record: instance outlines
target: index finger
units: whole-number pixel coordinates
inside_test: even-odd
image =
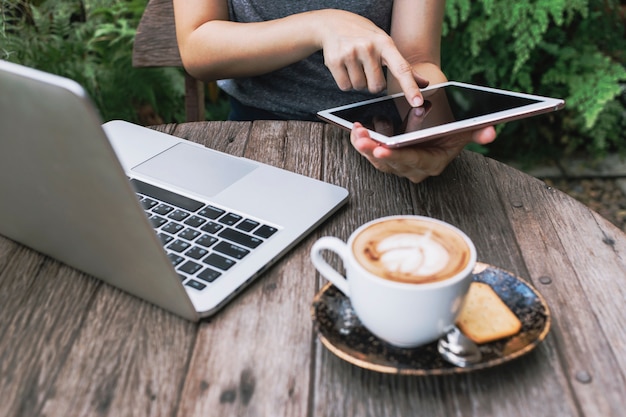
[[[398,82],[407,100],[411,106],[416,107],[423,105],[423,98],[419,87],[414,75],[414,72],[411,64],[405,60],[397,49],[394,50],[389,50],[385,53],[383,53],[382,58],[388,69]]]

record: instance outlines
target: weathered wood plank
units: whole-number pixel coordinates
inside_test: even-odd
[[[191,371],[185,383],[178,416],[234,415],[241,416],[305,416],[307,412],[310,383],[310,355],[312,326],[309,315],[309,304],[315,292],[315,274],[309,263],[308,250],[313,240],[307,239],[290,252],[290,256],[271,269],[212,320],[201,325],[190,367]],[[317,124],[304,124],[295,122],[279,125],[255,121],[244,150],[244,156],[314,177],[320,177],[322,130]],[[219,144],[230,135],[222,130],[223,137],[215,135],[211,138]],[[300,160],[301,155],[308,157],[306,163]]]
[[[188,371],[188,359],[195,340],[196,324],[189,322],[107,285],[103,285],[98,293],[70,350],[56,381],[52,386],[41,411],[46,416],[94,415],[111,416],[172,416],[180,397],[180,388]]]
[[[623,414],[622,401],[626,392],[626,361],[624,357],[626,338],[623,309],[626,298],[626,268],[624,256],[626,249],[618,229],[569,196],[536,180],[525,178],[523,174],[506,169],[501,165],[493,164],[494,177],[511,198],[511,204],[505,206],[534,283],[538,286],[551,306],[554,319],[554,336],[560,348],[560,360],[565,368],[567,382],[576,393],[581,408],[586,415],[617,416]]]
[[[170,66],[175,67],[182,67],[182,62],[179,51],[175,31],[175,27],[173,5],[172,0],[150,0],[145,9],[137,29],[133,47],[133,66],[138,67]]]
[[[10,249],[6,253],[9,257],[4,259],[0,279],[0,396],[0,416],[19,416],[40,415],[46,399],[55,393],[54,385],[65,363],[69,360],[70,352],[78,335],[85,324],[85,313],[90,307],[102,283],[73,269],[18,244],[8,245],[8,240],[0,238],[3,242],[1,247]]]
[[[350,198],[345,212],[342,216],[341,233],[336,236],[346,240],[352,231],[361,224],[379,217],[397,214],[413,214],[411,187],[409,183],[391,174],[384,174],[377,170],[364,158],[360,156],[350,143],[348,133],[334,126],[325,126],[325,148],[324,152],[325,180],[346,188],[350,193]]]

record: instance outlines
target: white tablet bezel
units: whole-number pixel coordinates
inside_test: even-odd
[[[467,131],[496,124],[528,117],[561,109],[565,104],[565,100],[504,90],[458,82],[451,81],[430,86],[422,90],[425,93],[430,90],[451,85],[505,95],[537,100],[535,103],[464,120],[451,122],[437,126],[394,136],[387,136],[372,130],[368,129],[372,138],[383,145],[389,147],[400,147],[418,143],[449,135],[455,132]],[[349,130],[353,129],[353,122],[337,116],[333,113],[343,110],[355,108],[372,103],[401,97],[403,93],[396,94],[368,100],[319,111],[316,115],[323,120]]]

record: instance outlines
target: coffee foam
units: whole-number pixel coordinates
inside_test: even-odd
[[[376,251],[381,254],[380,261],[384,268],[392,272],[397,272],[403,274],[413,275],[417,277],[422,276],[431,276],[444,269],[450,258],[450,256],[446,248],[431,238],[431,233],[424,235],[418,235],[407,233],[392,235],[380,241],[376,247]]]
[[[465,268],[469,260],[470,254],[469,246],[457,232],[443,225],[425,220],[401,218],[388,220],[372,225],[361,232],[355,239],[353,243],[353,249],[356,257],[360,264],[370,272],[380,277],[395,281],[413,283],[425,283],[443,280],[455,275]]]

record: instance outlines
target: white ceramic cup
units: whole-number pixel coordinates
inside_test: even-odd
[[[353,232],[346,243],[335,237],[323,237],[316,241],[311,250],[311,260],[318,271],[349,298],[354,309],[361,322],[368,330],[379,338],[395,346],[408,348],[422,345],[438,339],[455,321],[462,307],[464,299],[472,279],[472,274],[476,261],[476,248],[467,235],[456,227],[442,221],[428,217],[410,216],[393,216],[376,219],[363,225]],[[424,283],[405,283],[382,278],[366,270],[356,259],[352,248],[356,236],[374,224],[401,218],[416,219],[437,224],[451,230],[465,241],[469,250],[467,264],[457,273],[440,281]],[[346,272],[345,277],[327,263],[322,254],[326,250],[334,252],[341,258]]]

